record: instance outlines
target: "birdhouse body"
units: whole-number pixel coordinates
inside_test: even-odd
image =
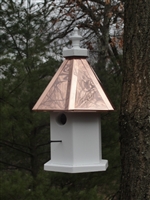
[[[99,80],[95,73],[86,60],[88,53],[87,49],[80,48],[79,44],[81,37],[78,33],[78,29],[75,28],[73,36],[71,36],[73,47],[72,49],[64,49],[63,54],[66,59],[64,61],[52,79],[35,105],[33,110],[44,111],[50,111],[50,130],[51,146],[50,144],[51,159],[44,166],[44,170],[52,171],[74,173],[82,172],[105,171],[108,165],[108,161],[102,159],[101,130],[100,112],[106,112],[113,109],[113,108],[103,90]]]
[[[70,112],[64,114],[66,117],[66,123],[62,124],[59,120],[61,113],[53,112],[51,114],[51,118],[50,122],[51,124],[51,140],[63,140],[59,143],[55,143],[51,144],[51,160],[44,165],[44,169],[50,171],[55,171],[68,172],[70,173],[100,171],[106,170],[108,164],[107,160],[102,160],[101,139],[101,126],[100,117],[99,113],[76,113]]]

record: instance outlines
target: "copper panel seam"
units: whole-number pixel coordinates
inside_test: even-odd
[[[88,71],[93,81],[95,86],[99,92],[108,109],[109,110],[114,110],[105,94],[100,84],[97,79],[94,75],[92,70],[88,67],[87,66],[87,71]],[[82,62],[86,65],[88,65],[88,62],[84,59],[82,59]],[[102,109],[103,111],[103,108]]]

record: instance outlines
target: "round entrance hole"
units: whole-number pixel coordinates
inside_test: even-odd
[[[63,125],[65,125],[67,121],[67,118],[65,114],[63,113],[62,113],[58,115],[56,121],[57,119],[58,124]]]

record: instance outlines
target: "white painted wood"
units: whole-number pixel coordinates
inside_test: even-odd
[[[62,140],[62,143],[51,143],[51,160],[44,165],[44,169],[50,171],[55,171],[73,173],[83,172],[102,171],[106,170],[108,166],[108,160],[102,160],[101,137],[101,128],[100,117],[99,113],[73,113],[69,112],[65,114],[67,118],[66,124],[62,125],[58,120],[60,113],[54,112],[56,113],[51,113],[51,140]]]

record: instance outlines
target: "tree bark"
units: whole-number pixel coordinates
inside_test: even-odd
[[[124,40],[124,75],[123,82],[121,107],[120,116],[120,126],[121,158],[122,171],[121,178],[120,189],[120,193],[119,200],[150,200],[150,0],[125,0],[125,17]]]

